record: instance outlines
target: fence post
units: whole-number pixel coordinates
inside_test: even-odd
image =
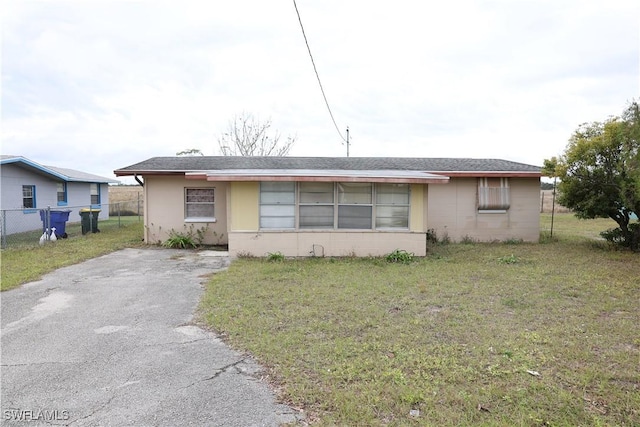
[[[46,240],[51,240],[51,232],[52,234],[51,225],[51,219],[50,214],[51,216],[51,209],[48,205],[45,211],[45,228]]]
[[[7,245],[7,241],[6,232],[7,231],[6,224],[6,212],[7,211],[4,210],[0,211],[0,218],[1,234],[0,238],[1,240],[0,244],[1,248],[5,249]]]

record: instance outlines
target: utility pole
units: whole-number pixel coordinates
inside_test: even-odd
[[[349,129],[347,126],[346,133],[346,143],[347,153],[347,157],[349,157],[349,143],[350,145],[349,138]]]

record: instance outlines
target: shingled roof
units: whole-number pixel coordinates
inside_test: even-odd
[[[284,171],[288,170],[305,171],[344,171],[412,171],[439,174],[450,176],[528,176],[533,177],[540,176],[541,167],[499,159],[443,158],[409,158],[387,157],[269,157],[197,156],[180,156],[178,157],[154,157],[136,164],[118,169],[113,172],[118,176],[194,173],[200,172],[233,170],[250,172],[259,170]]]

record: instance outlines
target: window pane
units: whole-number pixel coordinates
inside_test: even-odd
[[[293,192],[295,189],[295,182],[261,182],[260,187],[261,192]]]
[[[187,203],[214,203],[214,189],[187,189]]]
[[[270,217],[278,216],[280,217],[289,216],[293,217],[295,208],[293,205],[264,205],[260,207],[260,212],[261,216]]]
[[[334,218],[334,210],[333,206],[300,206],[300,228],[333,228]]]
[[[409,206],[377,206],[376,211],[376,228],[408,228]]]
[[[304,182],[300,184],[300,203],[333,203],[334,199],[334,185],[330,182],[325,183],[323,182]]]
[[[409,184],[377,184],[376,191],[376,204],[392,204],[409,205]]]
[[[200,217],[214,218],[214,204],[187,204],[186,209],[187,210],[186,214],[187,218]]]
[[[267,229],[267,228],[272,229],[290,229],[294,228],[295,224],[294,217],[260,217],[260,227]]]
[[[292,190],[291,192],[261,192],[260,201],[263,204],[293,204],[295,200],[295,194]]]
[[[338,183],[339,201],[340,204],[372,204],[372,193],[371,195],[372,185],[369,183]]]
[[[338,228],[359,229],[371,229],[372,222],[371,218],[372,214],[372,206],[345,206],[343,205],[338,207]]]

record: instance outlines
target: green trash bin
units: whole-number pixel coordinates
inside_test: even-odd
[[[80,209],[79,213],[81,217],[81,226],[83,235],[90,232],[94,233],[101,232],[98,228],[98,217],[101,210],[97,209],[84,208]]]

